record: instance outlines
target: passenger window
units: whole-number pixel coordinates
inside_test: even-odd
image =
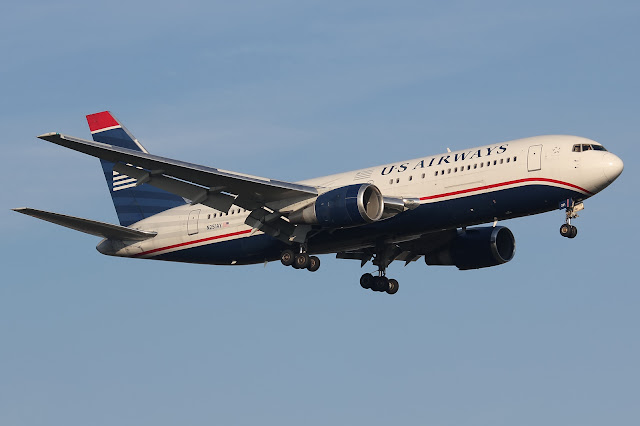
[[[500,162],[500,164],[503,164],[504,163],[504,159],[501,159]]]
[[[400,179],[398,177],[396,180],[396,183],[399,183]]]
[[[409,179],[407,180],[412,181],[412,176],[409,176]]]
[[[506,162],[509,163],[510,162],[510,158],[507,158]]]
[[[438,176],[438,171],[435,171],[435,176]]]
[[[390,179],[389,184],[393,184],[393,179]]]
[[[497,165],[497,160],[494,160],[493,165]]]
[[[449,168],[447,171],[448,175],[449,174],[451,173],[451,169]]]
[[[517,158],[517,157],[514,156],[513,161],[516,162]]]
[[[480,163],[480,167],[483,168],[484,167],[484,163]]]
[[[470,170],[471,168],[471,167],[469,164],[467,167],[467,170]]]
[[[425,177],[425,173],[423,173],[422,176],[423,180]],[[436,173],[437,175],[437,172]]]
[[[474,169],[477,169],[477,164],[478,163],[474,164]]]
[[[490,160],[488,163],[487,161],[487,166],[488,168],[491,164]]]
[[[459,170],[458,169],[456,166],[454,169],[454,173],[455,173]]]

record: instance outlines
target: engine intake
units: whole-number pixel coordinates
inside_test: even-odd
[[[290,223],[317,224],[327,227],[347,227],[356,226],[377,221],[381,218],[384,210],[384,204],[383,197],[379,189],[375,185],[367,184],[356,184],[334,189],[320,195],[314,203],[300,210],[291,213],[289,217]]]
[[[458,231],[458,235],[449,244],[437,251],[425,255],[425,262],[429,265],[454,265],[461,270],[477,269],[494,266],[505,263],[511,260],[515,253],[515,239],[511,231],[507,227],[498,226],[496,227],[480,227],[468,229],[464,231]]]

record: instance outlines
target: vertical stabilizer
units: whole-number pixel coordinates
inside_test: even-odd
[[[178,196],[146,184],[136,186],[136,179],[118,173],[113,170],[114,163],[104,160],[100,160],[119,221],[122,226],[128,226],[143,219],[174,207],[185,204],[184,199]],[[108,111],[104,111],[86,116],[92,136],[94,141],[147,153],[145,149],[121,123]]]

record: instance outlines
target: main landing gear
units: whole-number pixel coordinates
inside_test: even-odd
[[[390,279],[385,276],[383,271],[379,271],[377,276],[373,276],[372,274],[368,273],[362,275],[360,279],[360,285],[365,289],[370,289],[376,292],[385,292],[389,294],[394,294],[398,292],[399,286],[398,281],[394,279]]]
[[[372,255],[373,258],[372,263],[379,268],[376,276],[369,273],[363,274],[360,279],[360,285],[365,289],[370,289],[377,292],[385,292],[388,294],[396,294],[399,288],[398,280],[386,278],[386,269],[391,263],[402,251],[399,247],[394,244],[389,244],[379,243]]]
[[[286,266],[292,266],[296,269],[306,269],[312,272],[314,272],[318,270],[320,266],[320,259],[315,256],[310,256],[306,253],[302,251],[296,254],[292,250],[288,249],[281,252],[281,263]]]
[[[578,203],[574,203],[573,200],[567,200],[566,207],[566,214],[565,223],[560,228],[560,233],[563,237],[570,238],[575,238],[578,232],[577,228],[571,224],[571,219],[574,219],[578,217],[577,211],[578,212],[584,209],[584,206],[582,202]]]

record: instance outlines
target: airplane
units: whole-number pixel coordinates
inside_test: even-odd
[[[429,156],[295,182],[288,182],[189,163],[150,154],[130,132],[108,110],[86,116],[93,141],[55,133],[42,134],[38,138],[100,159],[120,225],[112,224],[29,208],[12,209],[18,212],[103,238],[96,247],[104,255],[216,265],[242,265],[276,261],[296,269],[318,271],[321,254],[335,254],[337,258],[359,260],[362,267],[370,261],[377,269],[376,274],[364,273],[359,280],[363,288],[394,295],[399,289],[398,280],[386,277],[386,270],[393,261],[405,261],[405,266],[421,258],[429,265],[446,265],[468,270],[496,266],[510,261],[515,255],[515,237],[507,227],[496,225],[499,221],[561,209],[565,211],[565,220],[560,229],[562,237],[575,238],[578,230],[571,222],[584,207],[584,201],[610,185],[623,172],[623,161],[599,143],[583,137],[564,135],[537,136]]]

